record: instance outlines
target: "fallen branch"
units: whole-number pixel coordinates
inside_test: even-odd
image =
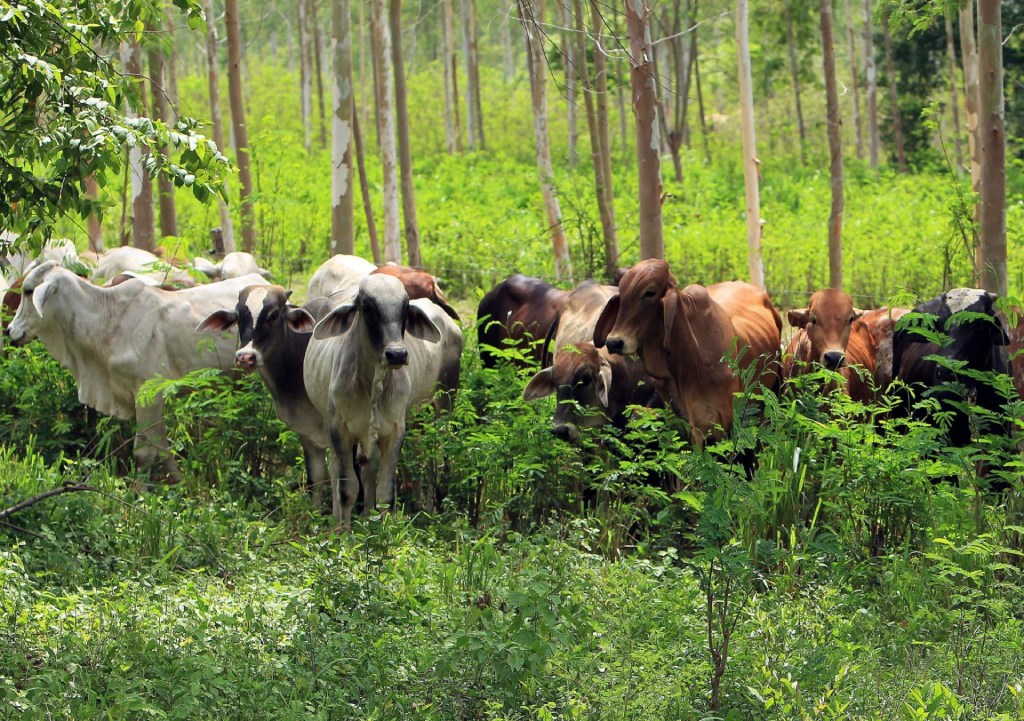
[[[0,511],[0,521],[1,521],[20,511],[32,506],[48,498],[70,492],[85,491],[99,492],[97,488],[84,484],[65,484],[58,487],[29,498],[15,505],[4,510]]]

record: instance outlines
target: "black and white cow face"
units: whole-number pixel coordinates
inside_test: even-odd
[[[302,333],[309,333],[314,325],[313,318],[305,310],[289,305],[287,301],[293,291],[277,286],[248,286],[240,292],[238,302],[234,310],[219,310],[213,313],[196,328],[197,332],[214,333],[223,332],[238,324],[239,347],[235,355],[235,366],[242,370],[254,370],[264,365],[266,355],[278,348],[282,348],[288,343],[287,334],[289,330]]]
[[[940,350],[940,355],[953,361],[964,361],[969,368],[977,370],[1006,370],[994,366],[992,360],[995,349],[1009,344],[1007,331],[994,306],[996,295],[982,290],[961,288],[948,291],[941,296],[937,315],[940,329],[949,336],[950,342]],[[952,380],[952,371],[940,365],[936,371],[936,381]]]
[[[47,261],[34,269],[26,276],[22,286],[22,300],[16,313],[7,330],[8,335],[15,346],[26,345],[38,335],[38,329],[43,322],[45,306],[56,294],[63,275],[73,275],[68,271],[64,271],[55,261]]]
[[[361,281],[357,295],[353,301],[335,308],[318,323],[314,330],[314,338],[323,339],[344,334],[356,325],[360,327],[368,345],[367,349],[377,358],[377,362],[384,368],[397,368],[408,364],[408,351],[403,340],[406,334],[433,343],[439,342],[441,337],[439,330],[423,310],[416,305],[411,305],[404,287],[398,279],[385,275],[369,275]]]

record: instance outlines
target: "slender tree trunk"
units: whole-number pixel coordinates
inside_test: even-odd
[[[736,21],[736,32],[738,48],[738,66],[740,97],[740,109],[743,147],[748,249],[748,268],[750,283],[764,289],[764,274],[761,250],[761,232],[759,190],[759,163],[756,150],[755,125],[749,45],[749,25],[747,0],[737,0]]]
[[[978,52],[975,28],[975,0],[969,0],[959,13],[961,43],[964,71],[964,88],[968,149],[972,190],[976,193],[980,192],[981,169],[979,152],[978,129],[979,72],[978,61]],[[979,214],[976,206],[974,216],[978,220]]]
[[[510,84],[514,81],[515,67],[514,63],[515,55],[510,26],[510,22],[512,13],[511,9],[515,3],[509,3],[502,11],[502,18],[499,28],[500,40],[502,47],[502,54],[505,84]]]
[[[660,146],[658,114],[657,79],[653,70],[649,14],[645,0],[627,0],[625,4],[626,10],[626,26],[628,35],[631,61],[631,82],[634,112],[636,120],[636,147],[638,166],[638,175],[640,254],[641,259],[664,258],[664,248],[661,203],[662,188],[659,152]]]
[[[568,158],[569,166],[574,168],[578,164],[577,97],[577,68],[578,62],[571,30],[573,20],[570,5],[571,0],[557,0],[563,27],[562,40],[562,51],[565,64],[565,91],[567,102],[568,139]]]
[[[786,25],[789,62],[794,91],[795,105],[799,136],[801,165],[806,165],[806,129],[802,110],[797,52],[790,5],[788,1],[784,8],[784,17]]]
[[[613,279],[618,266],[618,249],[615,223],[613,194],[609,192],[612,186],[611,177],[606,173],[610,165],[609,157],[610,153],[607,143],[607,123],[602,131],[598,115],[594,84],[587,62],[586,27],[582,0],[574,0],[576,58],[580,59],[579,74],[585,106],[585,110],[591,142],[591,156],[594,169],[596,195],[604,242],[606,278]],[[595,62],[601,51],[595,50]]]
[[[469,137],[469,145],[471,149],[481,150],[485,148],[479,81],[479,65],[477,45],[476,0],[461,0],[463,49],[466,65],[466,88],[467,122]]]
[[[893,47],[889,27],[889,12],[887,8],[883,18],[883,39],[886,63],[889,97],[891,109],[894,140],[899,173],[907,173],[907,166],[905,152],[902,119],[900,110],[896,79]]]
[[[1006,134],[1005,130],[1001,20],[1001,0],[978,0],[979,116],[978,136],[980,145],[981,172],[979,230],[979,264],[981,287],[1004,297],[1008,291],[1007,268],[1006,187]]]
[[[178,116],[179,97],[177,79],[177,66],[179,61],[176,42],[174,41],[175,35],[174,23],[169,16],[164,14],[165,30],[171,40],[168,54],[166,58],[165,67],[167,86],[167,96],[171,115],[176,120]]]
[[[131,180],[132,226],[132,242],[134,246],[151,251],[155,250],[154,214],[152,180],[145,166],[145,157],[149,152],[148,148],[137,145],[129,150],[129,164]],[[137,91],[137,106],[127,108],[129,117],[146,116],[145,90],[142,80],[143,76],[142,55],[139,41],[121,42],[121,58],[126,74],[133,79],[133,84]]]
[[[606,182],[604,183],[605,205],[611,212],[612,229],[614,233],[614,196],[613,192],[614,180],[612,164],[608,102],[608,80],[607,59],[602,47],[595,47],[594,58],[595,108],[598,130],[602,150],[603,176]],[[604,25],[598,0],[590,0],[591,18],[591,27],[595,37],[600,38]],[[607,232],[605,236],[606,252],[613,250],[611,254],[617,262],[618,255],[617,236],[610,241]],[[611,241],[612,247],[607,246]]]
[[[944,14],[944,20],[946,36],[947,53],[950,75],[950,89],[955,161],[957,173],[963,175],[964,170],[959,109],[958,77],[955,44],[950,10],[947,8]]]
[[[312,56],[313,52],[308,5],[313,0],[298,0],[297,5],[299,35],[300,67],[301,109],[302,114],[304,147],[307,153],[312,149],[312,123]]]
[[[101,220],[98,212],[90,212],[87,218],[87,228],[89,245],[89,249],[96,254],[101,254],[104,250],[103,233]],[[86,194],[92,201],[98,201],[99,197],[99,187],[94,175],[90,174],[85,178]]]
[[[255,221],[252,197],[252,182],[249,157],[249,142],[244,109],[241,70],[242,48],[237,0],[225,0],[225,18],[228,40],[229,99],[231,108],[239,181],[241,186],[240,197],[243,250],[251,253],[255,248]]]
[[[352,125],[353,121],[352,54],[352,38],[349,0],[332,0],[332,55],[333,59],[332,128],[332,241],[334,254],[354,254],[354,189],[352,183]]]
[[[848,49],[851,77],[852,105],[852,122],[855,130],[856,146],[856,154],[858,159],[864,159],[864,144],[862,123],[860,107],[860,96],[856,44],[855,17],[851,10],[850,0],[844,0],[845,17],[847,28]]]
[[[166,84],[165,59],[162,49],[157,43],[148,48],[150,86],[152,97],[153,119],[160,120],[172,127],[165,88]],[[178,234],[173,180],[162,173],[157,179],[159,208],[160,233],[161,237],[176,237]],[[149,24],[149,31],[159,37],[162,33],[161,25]],[[169,158],[169,149],[165,146],[158,150],[165,158]]]
[[[555,185],[550,150],[547,115],[546,86],[547,67],[544,54],[543,35],[540,28],[543,23],[544,0],[521,0],[520,4],[522,24],[526,32],[531,93],[534,121],[534,133],[538,171],[547,220],[552,239],[555,273],[559,279],[572,280],[572,270],[567,241],[562,224],[562,218]]]
[[[454,14],[452,0],[441,0],[444,50],[444,76],[446,141],[447,153],[452,154],[462,151],[462,143],[457,81],[457,57],[455,41]]]
[[[365,128],[367,125],[368,109],[376,105],[370,103],[368,92],[368,58],[372,53],[369,44],[367,32],[368,24],[366,18],[366,10],[369,0],[363,0],[356,3],[359,9],[360,47],[360,65],[359,69],[360,91],[359,102],[356,107],[360,110],[360,126]]]
[[[415,202],[409,130],[409,123],[404,65],[402,50],[401,15],[401,0],[390,0],[390,31],[392,39],[392,58],[394,73],[395,104],[401,183],[402,209],[409,263],[412,267],[422,267],[422,258],[419,239],[419,233]]]
[[[879,133],[877,99],[877,70],[874,56],[871,0],[864,0],[864,49],[866,80],[866,92],[868,111],[869,164],[872,169],[877,169],[879,162]]]
[[[371,24],[377,104],[378,132],[383,174],[384,248],[385,262],[402,263],[402,255],[399,218],[399,203],[395,120],[392,105],[393,94],[391,52],[391,35],[388,22],[387,0],[371,0]]]
[[[318,17],[318,8],[319,0],[309,0],[311,12],[312,38],[313,46],[314,72],[316,81],[319,115],[319,136],[321,149],[326,149],[327,143],[326,122],[323,83],[323,65],[322,56],[323,46]]]
[[[384,262],[382,255],[370,196],[369,187],[366,171],[362,137],[360,131],[360,127],[358,115],[353,109],[352,115],[353,141],[355,148],[363,208],[367,224],[367,229],[370,243],[373,262],[379,265]]]
[[[842,221],[844,209],[843,168],[842,150],[841,123],[835,64],[833,25],[833,12],[831,0],[820,0],[820,18],[823,52],[823,65],[826,93],[828,134],[830,153],[830,174],[832,202],[828,226],[829,270],[829,287],[841,290],[843,286],[842,267]]]
[[[220,103],[218,71],[218,42],[213,0],[204,0],[207,23],[206,43],[207,51],[208,79],[208,88],[210,103],[212,130],[213,139],[219,149],[225,150],[223,127]],[[228,205],[222,197],[218,201],[221,223],[222,235],[226,252],[236,251],[232,219]],[[224,180],[225,195],[229,194],[228,180]]]
[[[709,129],[707,125],[700,70],[697,42],[697,31],[692,32],[692,56],[694,60],[694,80],[696,88],[703,148],[706,162],[711,163],[711,158],[709,139]],[[695,16],[696,14],[696,2],[695,4]]]

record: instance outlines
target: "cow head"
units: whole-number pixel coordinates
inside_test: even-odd
[[[852,324],[864,312],[853,307],[852,298],[842,290],[826,289],[814,293],[807,308],[790,310],[788,316],[791,325],[803,329],[810,342],[812,360],[831,370],[837,370],[846,364],[845,354]]]
[[[324,339],[344,334],[352,328],[358,326],[380,365],[385,368],[397,368],[408,364],[408,352],[403,338],[407,334],[428,342],[437,343],[441,338],[440,331],[422,308],[409,302],[409,297],[401,281],[389,275],[372,274],[365,277],[360,283],[358,292],[353,301],[334,308],[315,327],[313,333],[315,338]]]
[[[239,347],[235,355],[235,366],[242,370],[254,370],[264,365],[264,354],[273,346],[282,346],[288,343],[286,336],[289,330],[304,333],[312,332],[314,320],[306,310],[287,304],[292,291],[278,286],[248,286],[240,291],[237,305],[233,310],[223,309],[214,312],[196,327],[196,332],[216,334],[227,331],[238,324]]]
[[[523,394],[524,400],[531,401],[555,393],[558,401],[551,431],[562,440],[575,441],[579,435],[578,426],[595,427],[605,423],[612,380],[612,368],[608,361],[592,343],[582,343],[577,347],[564,348],[557,355],[553,366],[544,369],[536,374],[527,385]],[[577,408],[584,409],[584,413],[578,412]]]
[[[14,317],[7,329],[8,335],[16,346],[25,345],[38,335],[38,328],[45,323],[44,316],[46,306],[56,295],[60,286],[64,283],[78,281],[77,276],[61,267],[53,261],[47,261],[29,272],[22,283],[22,300]]]
[[[626,355],[639,354],[646,343],[661,347],[671,330],[677,291],[677,284],[665,260],[649,259],[632,266],[622,277],[619,284],[619,295],[610,299],[599,317],[594,334],[594,344],[598,347],[606,347],[610,353]]]

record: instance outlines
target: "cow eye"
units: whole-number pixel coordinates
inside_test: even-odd
[[[645,291],[642,297],[645,299],[650,299],[655,297],[657,292],[653,289],[648,289],[650,290]]]
[[[591,384],[593,379],[589,374],[581,376],[580,381],[581,385],[585,386]]]
[[[275,309],[268,314],[266,320],[271,323],[275,322],[278,318],[280,314],[278,310]]]
[[[812,325],[816,325],[818,322],[816,318],[815,317],[811,317],[808,322]]]
[[[848,324],[852,324],[856,319],[856,316],[851,316],[848,320]]]

